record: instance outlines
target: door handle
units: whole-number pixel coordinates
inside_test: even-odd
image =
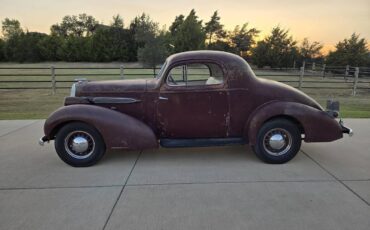
[[[159,100],[168,100],[168,98],[166,97],[159,96]]]

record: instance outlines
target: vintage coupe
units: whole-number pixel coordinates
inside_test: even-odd
[[[302,139],[307,142],[324,142],[333,141],[343,137],[343,133],[352,134],[352,130],[343,126],[342,121],[336,121],[337,111],[326,111],[315,101],[305,94],[287,85],[274,81],[257,78],[246,61],[238,56],[229,53],[214,51],[192,51],[173,55],[168,58],[155,79],[101,81],[97,82],[80,81],[72,86],[71,95],[65,99],[65,105],[50,115],[44,126],[45,136],[40,139],[40,144],[55,139],[55,149],[61,159],[70,165],[78,167],[94,165],[102,157],[107,149],[117,149],[138,150],[162,147],[177,147],[214,146],[234,144],[249,144],[259,158],[268,163],[284,163],[292,159],[300,149]]]

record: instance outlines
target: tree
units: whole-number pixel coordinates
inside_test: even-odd
[[[300,59],[302,59],[302,61],[312,60],[321,56],[321,54],[320,52],[323,47],[323,45],[319,42],[315,41],[311,43],[309,42],[308,38],[304,38],[300,47],[299,46],[299,51]]]
[[[123,18],[118,14],[113,16],[113,20],[111,24],[112,27],[120,28],[124,28]]]
[[[169,28],[171,36],[173,36],[174,37],[177,33],[179,29],[180,25],[182,25],[184,21],[185,16],[181,14],[182,15],[176,16],[176,17],[174,21],[170,27]]]
[[[208,40],[208,45],[211,45],[212,43],[212,39],[217,40],[215,41],[222,39],[226,37],[226,33],[223,29],[223,25],[220,22],[220,16],[218,15],[218,11],[215,11],[211,17],[210,21],[206,23],[205,24],[205,30],[206,36]]]
[[[207,48],[210,50],[216,50],[228,52],[233,53],[235,53],[235,49],[229,41],[225,40],[218,40],[210,44],[209,44]]]
[[[158,28],[158,23],[153,21],[152,20],[149,16],[144,13],[140,16],[135,17],[133,21],[131,22],[130,27],[134,32],[135,34],[135,39],[137,40],[138,44],[139,47],[143,47],[145,44],[145,42],[153,38],[157,33],[159,29]]]
[[[5,45],[5,41],[1,39],[0,40],[0,61],[5,61],[5,54],[4,56],[5,50],[4,52]]]
[[[146,42],[144,47],[138,49],[138,58],[140,62],[144,64],[144,66],[155,67],[159,64],[163,63],[165,59],[168,55],[168,52],[166,48],[166,37],[165,33],[167,32],[162,31],[158,36],[154,37]]]
[[[168,54],[166,46],[167,36],[165,31],[159,31],[158,27],[158,23],[151,20],[149,16],[143,13],[141,16],[137,16],[130,24],[130,29],[134,32],[137,45],[137,54],[138,60],[146,66],[154,67],[158,64],[162,63],[165,58]]]
[[[174,47],[175,39],[178,33],[179,29],[179,27],[183,24],[185,16],[181,14],[182,15],[176,16],[176,17],[174,21],[169,28],[169,32],[167,38],[167,49],[169,52],[170,53],[174,53],[175,51]]]
[[[130,29],[127,29],[127,34],[125,38],[127,42],[127,54],[128,56],[127,61],[137,61],[137,52],[138,46],[137,42],[135,38],[135,32],[132,28],[128,28]]]
[[[45,60],[42,54],[42,52],[40,48],[40,42],[44,39],[48,37],[48,35],[43,33],[35,32],[28,32],[23,35],[21,35],[20,48],[19,46],[18,54],[21,58],[17,61],[24,62],[38,62],[43,61]]]
[[[246,23],[241,26],[237,25],[232,32],[229,32],[229,37],[231,44],[232,42],[232,47],[234,47],[234,53],[235,53],[241,56],[248,56],[249,51],[250,52],[251,48],[255,43],[255,39],[258,35],[261,32],[255,28],[252,28],[248,29],[248,23]]]
[[[68,15],[63,18],[61,23],[59,24],[55,24],[51,26],[51,34],[65,37],[68,36],[78,36],[76,37],[90,36],[92,35],[95,29],[98,24],[98,21],[92,16],[90,16],[86,14],[79,14],[78,16],[74,15],[70,16]]]
[[[258,65],[260,67],[266,66],[277,67],[288,67],[292,65],[293,61],[297,58],[298,54],[298,50],[296,46],[296,41],[289,35],[289,31],[282,29],[278,26],[272,29],[271,35],[267,36],[264,40],[258,42],[256,46],[253,50],[252,60],[254,64]]]
[[[22,62],[37,62],[44,61],[40,48],[39,44],[41,40],[48,36],[48,35],[42,33],[34,32],[27,32],[17,36],[11,36],[7,41],[5,48],[5,52],[7,60],[11,61]]]
[[[61,48],[63,44],[64,41],[62,37],[53,35],[49,35],[51,36],[46,36],[41,39],[38,44],[41,54],[41,55],[44,60],[51,61],[56,61],[63,60],[62,57],[63,56]]]
[[[92,54],[91,58],[95,61],[101,62],[118,61],[130,61],[129,52],[130,41],[129,38],[129,30],[118,27],[99,27],[96,31],[92,37],[91,44]]]
[[[256,43],[258,44],[253,48],[252,53],[252,62],[260,68],[266,65],[271,65],[270,62],[270,57],[266,55],[270,52],[269,51],[270,48],[266,41],[262,40],[264,41],[260,41]]]
[[[131,45],[131,49],[130,53],[134,52],[135,58],[136,61],[138,56],[138,51],[139,49],[144,47],[147,41],[149,41],[155,38],[158,33],[158,23],[153,21],[152,21],[150,17],[144,13],[141,15],[136,17],[132,20],[130,24],[129,33],[130,37],[134,39],[133,41],[134,41]]]
[[[174,51],[176,52],[180,52],[192,50],[198,50],[204,48],[205,44],[205,33],[202,26],[202,21],[198,20],[194,8],[185,19],[178,27],[176,32],[173,36],[172,41],[173,39]]]
[[[16,57],[19,44],[20,37],[23,33],[19,20],[6,18],[2,21],[2,32],[4,39],[2,50],[2,53],[3,59],[10,61],[14,61],[17,57]]]
[[[20,35],[15,35],[17,36],[10,36],[5,42],[3,50],[4,54],[4,58],[8,61],[17,61],[17,56],[16,58],[18,47],[19,47]]]
[[[337,43],[335,51],[329,53],[327,57],[327,63],[330,65],[342,65],[361,66],[365,65],[370,62],[369,50],[367,47],[367,42],[364,38],[360,38],[360,35],[353,33],[350,38],[344,40]]]
[[[13,19],[5,18],[2,22],[2,33],[6,41],[7,40],[13,36],[20,36],[23,32],[19,21],[15,19]]]
[[[84,14],[74,15],[70,16],[70,15],[63,17],[62,21],[59,25],[58,23],[51,26],[51,37],[58,37],[62,38],[60,46],[54,54],[49,53],[48,55],[56,56],[59,59],[67,61],[89,61],[93,60],[92,56],[91,43],[91,37],[94,33],[96,29],[99,25],[97,20],[92,16],[82,13]],[[54,41],[58,41],[55,38]]]
[[[63,41],[63,43],[61,47],[61,59],[65,61],[73,62],[84,61],[91,61],[91,37],[90,37],[89,37],[67,36]]]

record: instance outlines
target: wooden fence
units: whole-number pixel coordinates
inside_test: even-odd
[[[125,79],[131,78],[144,77],[151,78],[157,75],[159,68],[148,68],[126,67],[122,65],[115,67],[59,67],[55,66],[45,67],[0,67],[0,90],[12,90],[49,89],[54,95],[58,89],[65,89],[70,88],[71,84],[79,78],[86,78],[90,80]],[[370,68],[362,67],[340,66],[329,66],[312,63],[305,63],[299,68],[274,68],[254,69],[257,76],[272,79],[289,84],[299,89],[334,89],[332,90],[350,89],[354,96],[360,90],[370,91]]]

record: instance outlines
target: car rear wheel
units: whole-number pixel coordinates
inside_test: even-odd
[[[105,152],[105,145],[103,140],[99,132],[93,127],[84,123],[80,122],[75,122],[67,124],[60,129],[56,135],[55,142],[55,148],[58,155],[63,161],[72,166],[77,167],[85,167],[93,165],[97,163],[101,159]]]
[[[257,140],[256,145],[252,147],[257,157],[265,162],[273,164],[281,164],[290,161],[298,152],[301,146],[301,134],[299,129],[296,124],[288,120],[284,119],[275,119],[264,123],[257,135]]]

